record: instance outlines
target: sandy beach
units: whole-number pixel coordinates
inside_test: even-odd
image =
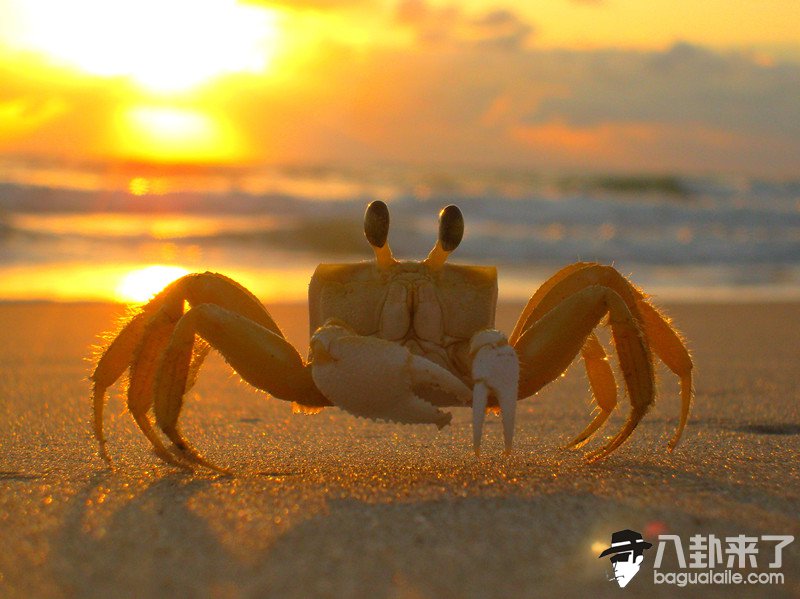
[[[682,442],[672,455],[665,450],[680,413],[676,380],[661,367],[658,402],[627,444],[606,461],[585,466],[581,453],[560,448],[589,421],[589,395],[582,369],[573,366],[564,378],[519,406],[515,452],[503,458],[499,419],[489,418],[480,460],[471,453],[470,411],[456,409],[452,425],[437,433],[434,427],[375,424],[330,408],[317,416],[292,415],[290,405],[247,388],[218,357],[209,361],[189,399],[181,420],[185,433],[205,455],[235,472],[233,476],[181,471],[158,463],[127,413],[118,390],[108,402],[106,425],[114,472],[99,457],[90,431],[89,360],[100,333],[113,327],[125,308],[113,304],[0,304],[0,597],[354,597],[423,599],[467,597],[674,597],[800,597],[800,354],[800,304],[720,305],[673,305],[666,308],[689,340],[696,363],[696,403]],[[639,575],[624,591],[605,579],[609,560],[597,558],[597,546],[608,546],[612,532],[629,527],[652,541],[660,534],[691,535],[793,535],[799,539],[784,550],[782,585],[696,585],[682,589],[652,582],[652,552]],[[303,305],[277,305],[270,309],[296,347],[308,347],[307,316]],[[503,305],[497,326],[509,332],[521,306]],[[602,433],[610,434],[623,422],[625,403]],[[765,543],[758,564],[771,558]]]

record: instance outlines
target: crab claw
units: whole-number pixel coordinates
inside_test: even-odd
[[[496,330],[488,329],[474,335],[470,344],[470,355],[472,359],[472,375],[474,383],[473,394],[473,442],[475,453],[479,456],[483,425],[490,395],[496,399],[501,412],[506,454],[511,453],[515,421],[516,404],[518,397],[519,361],[515,349],[508,342],[504,334]]]
[[[464,383],[445,369],[424,358],[415,355],[402,345],[372,337],[360,336],[343,323],[331,320],[318,329],[311,338],[312,377],[319,390],[336,406],[357,416],[403,423],[432,423],[440,429],[450,423],[451,414],[440,410],[430,401],[469,404],[470,391]]]

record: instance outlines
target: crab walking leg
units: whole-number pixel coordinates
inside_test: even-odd
[[[564,267],[558,271],[543,283],[537,290],[528,302],[520,315],[516,324],[509,338],[509,343],[515,345],[521,334],[533,323],[528,321],[531,314],[556,284],[578,271],[598,264],[589,262],[577,262]]]
[[[571,296],[590,286],[600,286],[609,288],[619,295],[636,319],[640,320],[636,303],[640,299],[644,299],[644,294],[612,267],[593,263],[578,263],[563,269],[542,286],[548,288],[544,294],[537,292],[529,303],[530,310],[523,324],[517,323],[521,335],[546,313]],[[538,294],[540,296],[538,302],[533,301]]]
[[[601,449],[586,456],[592,459],[598,459],[606,456],[627,439],[654,400],[654,377],[651,355],[636,321],[620,296],[613,290],[599,286],[590,286],[567,298],[543,316],[522,334],[515,347],[520,357],[521,369],[519,396],[523,397],[533,394],[560,375],[569,365],[584,345],[588,336],[607,313],[627,390],[632,406],[628,419],[618,434]]]
[[[597,414],[587,427],[566,446],[578,449],[582,447],[601,426],[605,423],[617,404],[617,388],[615,379],[605,351],[596,335],[590,334],[581,350],[582,357],[593,394],[593,398],[597,405]]]
[[[475,453],[479,456],[482,432],[488,401],[490,394],[497,400],[501,412],[506,454],[510,453],[512,447],[520,370],[519,359],[513,347],[509,345],[505,335],[496,330],[489,329],[479,332],[473,336],[470,345],[470,355],[472,359],[471,375],[474,382],[473,393],[473,445]]]
[[[643,320],[645,330],[655,353],[673,373],[679,377],[682,403],[680,420],[676,431],[668,446],[669,450],[673,451],[680,439],[688,419],[693,393],[692,373],[693,363],[686,347],[678,332],[671,325],[668,319],[657,311],[656,307],[641,299],[638,303],[639,310]]]
[[[211,345],[204,341],[202,338],[198,339],[196,338],[189,370],[185,392],[185,393],[191,390],[194,386],[197,380],[202,365],[208,355],[212,349]]]
[[[322,393],[338,407],[356,416],[402,423],[431,423],[441,429],[451,421],[451,414],[442,411],[415,393],[416,388],[427,397],[450,398],[449,403],[469,404],[470,391],[463,382],[445,369],[422,357],[414,355],[404,346],[378,338],[360,336],[346,326],[329,322],[315,331],[311,341],[313,380]]]
[[[580,352],[593,394],[593,398],[600,409],[590,424],[566,446],[578,448],[585,444],[590,438],[607,420],[617,403],[616,398],[617,388],[613,373],[605,352],[596,335],[592,332]],[[556,285],[580,271],[602,266],[592,262],[579,262],[564,267],[543,283],[529,301],[519,318],[510,338],[510,343],[514,344],[525,329],[533,324],[530,317],[542,301]]]
[[[149,374],[155,366],[160,352],[156,350],[148,351],[145,347],[160,346],[159,338],[181,318],[185,301],[192,305],[212,303],[241,314],[282,338],[282,334],[264,306],[246,289],[234,281],[222,275],[208,272],[184,276],[170,284],[149,302],[125,325],[102,355],[91,378],[93,382],[94,432],[100,444],[100,453],[108,461],[102,425],[106,390],[120,378],[127,368],[131,368],[131,388],[149,389],[152,385]],[[186,388],[192,387],[208,349],[201,345],[194,354]],[[145,392],[128,402],[146,413],[152,402],[152,394]],[[331,405],[317,391],[302,399],[311,405]],[[145,416],[133,416],[152,443],[154,437],[146,431]],[[171,323],[164,321],[164,327],[148,325],[152,322],[163,320],[165,316]]]
[[[175,326],[175,321],[163,311],[159,311],[150,321],[147,325],[144,337],[147,342],[140,345],[130,366],[130,379],[127,396],[127,405],[135,421],[145,436],[151,443],[158,457],[168,463],[175,465],[182,465],[168,450],[153,428],[148,412],[152,404],[154,381],[159,358],[169,341]]]
[[[110,458],[106,449],[106,439],[103,432],[103,415],[106,390],[118,380],[129,366],[133,356],[143,336],[148,316],[147,312],[141,312],[132,318],[107,348],[102,355],[91,377],[93,384],[93,390],[94,434],[99,443],[101,456],[110,464]]]
[[[199,335],[223,356],[244,381],[279,398],[303,403],[310,397],[319,395],[311,379],[310,372],[297,351],[284,339],[261,325],[241,315],[214,304],[201,304],[188,311],[177,324],[162,357],[154,382],[154,408],[157,424],[187,460],[212,467],[183,439],[177,427],[190,368],[195,335]]]
[[[167,462],[176,465],[182,465],[165,447],[153,428],[148,412],[153,404],[154,380],[161,357],[168,344],[178,320],[160,310],[148,323],[143,341],[137,351],[131,364],[127,397],[127,405],[136,423],[153,446],[157,455]],[[188,392],[196,383],[201,366],[211,349],[210,345],[201,338],[195,341],[184,393]]]
[[[528,328],[545,313],[566,298],[590,286],[599,285],[610,288],[620,295],[636,320],[643,328],[647,342],[659,358],[680,378],[681,388],[681,416],[677,431],[668,446],[670,450],[674,449],[687,422],[693,396],[692,375],[692,362],[684,342],[669,321],[660,314],[647,299],[646,295],[617,271],[613,267],[590,263],[579,263],[582,267],[573,269],[567,267],[550,279],[555,282],[541,299],[530,310],[523,324],[517,323],[517,327],[523,331]],[[532,299],[528,306],[534,303]]]

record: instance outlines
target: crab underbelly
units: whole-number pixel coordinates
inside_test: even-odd
[[[446,349],[437,344],[427,341],[412,337],[399,342],[404,346],[413,354],[421,356],[452,372],[454,368]]]
[[[425,358],[454,374],[464,382],[468,387],[472,388],[472,382],[465,365],[467,357],[468,347],[467,343],[456,341],[447,346],[434,343],[422,339],[411,337],[401,341],[400,344],[407,348],[411,353]],[[423,384],[413,386],[414,393],[436,407],[450,407],[463,405],[458,399],[442,391],[434,386],[427,386]]]
[[[377,336],[404,346],[413,354],[423,357],[454,374],[469,384],[468,346],[469,340],[450,336],[445,332],[442,304],[433,285],[427,280],[412,279],[407,281],[396,281],[390,284],[381,312],[379,328]]]
[[[468,342],[455,339],[448,339],[443,343],[434,342],[413,336],[409,336],[401,340],[392,340],[407,348],[413,354],[427,359],[454,374],[471,386],[471,379],[469,375],[468,358]]]

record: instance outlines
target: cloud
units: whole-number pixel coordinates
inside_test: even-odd
[[[383,152],[383,158],[397,160],[452,161],[545,168],[640,170],[717,171],[786,174],[800,170],[800,116],[795,105],[800,93],[800,64],[789,63],[770,66],[746,54],[725,54],[681,43],[662,51],[604,50],[588,51],[519,49],[512,53],[484,52],[480,46],[438,46],[425,50],[386,51],[372,55],[366,64],[358,64],[358,75],[336,75],[348,89],[351,120],[330,113],[331,131],[340,130]],[[428,7],[417,3],[405,17],[426,21]]]
[[[555,75],[556,79],[570,90],[570,94],[546,99],[525,118],[529,124],[548,122],[556,118],[583,127],[605,122],[649,122],[678,125],[701,123],[716,129],[745,133],[781,134],[800,136],[800,114],[797,110],[796,98],[800,96],[800,65],[786,64],[773,67],[765,66],[746,54],[721,54],[701,47],[684,44],[676,45],[662,52],[605,51],[573,54],[569,59],[570,67]],[[566,57],[552,56],[551,60],[566,62]],[[543,78],[549,76],[540,70],[538,76]]]
[[[434,5],[422,0],[403,0],[386,16],[387,39],[361,48],[338,39],[318,55],[310,53],[276,78],[238,75],[183,100],[193,108],[221,113],[234,124],[252,150],[254,161],[360,162],[364,161],[451,162],[544,169],[554,168],[671,171],[734,171],[763,174],[795,174],[800,171],[800,63],[772,63],[746,53],[723,53],[683,42],[659,51],[623,50],[543,50],[529,44],[534,27],[514,11],[502,9],[471,13],[457,5]],[[37,80],[18,68],[0,68],[0,152],[113,155],[120,148],[111,133],[115,112],[130,90],[118,81],[58,77],[41,71]]]
[[[748,135],[710,127],[702,123],[689,123],[682,125],[668,125],[650,122],[632,122],[616,121],[584,126],[572,125],[557,119],[536,125],[516,125],[510,131],[511,137],[534,153],[545,153],[554,164],[574,167],[590,161],[594,169],[659,170],[704,171],[725,170],[734,164],[743,169],[757,160],[765,139],[756,145]],[[790,163],[786,161],[782,166],[789,167]]]
[[[480,45],[493,46],[502,49],[513,50],[522,48],[526,41],[534,31],[533,26],[519,18],[516,14],[504,9],[498,9],[472,20],[470,24],[475,33],[475,42]]]
[[[483,13],[474,15],[463,11],[459,5],[434,6],[423,0],[400,0],[396,7],[395,17],[396,23],[412,30],[420,42],[431,45],[446,45],[466,47],[476,47],[488,50],[494,49],[511,51],[522,49],[535,30],[532,24],[508,9],[493,9]]]

